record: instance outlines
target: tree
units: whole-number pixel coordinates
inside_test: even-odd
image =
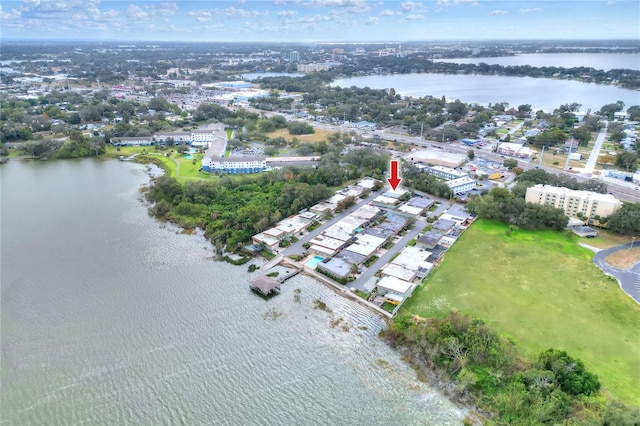
[[[518,162],[516,159],[512,159],[508,158],[503,161],[503,166],[510,170],[511,170],[517,167],[518,166]]]
[[[535,136],[534,141],[534,145],[539,146],[554,146],[561,143],[565,142],[567,139],[567,134],[559,128],[554,128],[542,132]]]
[[[621,234],[640,235],[640,204],[634,203],[624,203],[622,207],[615,213],[610,216],[607,221],[609,228],[613,231]]]
[[[587,371],[581,361],[570,356],[564,351],[553,349],[549,349],[539,355],[537,365],[542,370],[547,370],[553,372],[555,376],[555,380],[560,386],[562,390],[572,395],[584,395],[588,396],[594,394],[599,390],[601,385],[597,376]]]
[[[601,115],[607,116],[611,121],[614,117],[614,113],[617,112],[622,111],[622,110],[624,106],[624,102],[619,101],[611,104],[607,104],[601,107],[600,112]]]
[[[625,168],[628,172],[631,168],[635,168],[638,158],[638,153],[631,151],[626,151],[621,153],[617,154],[616,159],[616,165]]]
[[[469,159],[469,160],[473,160],[475,157],[475,151],[472,149],[471,149],[467,151],[467,155]]]

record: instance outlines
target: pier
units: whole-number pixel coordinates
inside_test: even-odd
[[[280,255],[274,258],[262,267],[264,273],[250,280],[249,285],[250,285],[250,289],[266,297],[276,293],[279,293],[281,284],[301,272],[298,265],[292,262],[286,262],[294,268],[292,272],[287,271],[286,275],[276,278],[269,275],[268,271],[287,259]]]

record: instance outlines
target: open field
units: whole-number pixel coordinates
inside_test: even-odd
[[[315,134],[303,135],[290,135],[288,129],[279,129],[273,132],[268,133],[267,136],[271,138],[282,137],[289,142],[295,137],[302,142],[316,142],[327,141],[328,137],[332,134],[337,132],[322,129],[315,127]]]
[[[613,394],[626,403],[640,405],[640,306],[622,291],[615,280],[607,277],[591,262],[593,253],[579,246],[577,237],[550,231],[515,231],[509,236],[505,235],[506,225],[491,221],[479,220],[466,231],[446,255],[445,261],[413,295],[402,310],[425,317],[443,317],[452,309],[482,319],[504,336],[513,340],[525,354],[532,356],[551,347],[565,350],[570,354],[583,360],[588,369],[597,374],[605,387]]]
[[[640,242],[637,248],[635,246],[631,249],[621,250],[608,256],[606,259],[607,263],[617,268],[623,269],[627,269],[634,265],[635,263],[640,262]]]

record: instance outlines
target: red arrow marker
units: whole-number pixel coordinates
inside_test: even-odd
[[[399,176],[398,160],[391,160],[390,165],[391,174],[390,172],[390,178],[387,179],[393,190],[395,190],[398,186],[402,180]]]

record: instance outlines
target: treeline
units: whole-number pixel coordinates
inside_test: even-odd
[[[264,231],[282,219],[311,206],[329,197],[331,193],[328,187],[339,185],[349,179],[354,179],[364,175],[380,175],[387,165],[387,157],[375,154],[370,150],[358,150],[343,158],[343,162],[354,161],[346,167],[333,153],[323,156],[317,169],[289,167],[259,174],[232,177],[224,176],[215,181],[188,181],[182,186],[173,177],[163,176],[157,179],[147,193],[148,200],[154,204],[150,209],[151,214],[171,221],[186,229],[200,228],[220,253],[223,249],[234,250],[251,239],[252,235]]]
[[[588,179],[583,182],[579,182],[574,178],[564,174],[555,174],[547,172],[542,169],[531,169],[520,174],[517,179],[517,183],[513,190],[514,194],[519,197],[524,198],[526,193],[526,189],[536,184],[541,184],[568,188],[574,190],[592,191],[598,193],[605,194],[609,191],[607,185],[603,182],[591,179]]]
[[[402,161],[401,166],[401,176],[404,182],[403,185],[419,191],[431,194],[438,197],[449,198],[453,197],[453,192],[447,184],[442,180],[430,174],[421,172],[415,165],[407,161]]]
[[[481,218],[498,220],[510,225],[515,225],[521,228],[530,230],[542,228],[548,228],[560,231],[566,228],[568,223],[568,219],[563,210],[549,205],[543,205],[525,202],[523,198],[517,197],[507,189],[495,187],[487,194],[482,196],[471,196],[466,207],[469,212],[476,214]]]
[[[628,407],[611,397],[603,398],[599,391],[601,386],[598,377],[586,369],[581,360],[572,357],[564,351],[549,349],[530,359],[524,358],[512,342],[502,338],[483,322],[452,311],[445,319],[421,319],[405,314],[398,317],[380,336],[392,346],[402,348],[414,364],[453,380],[461,397],[470,395],[478,408],[490,414],[491,419],[498,424],[573,424],[640,425],[640,409]]]
[[[18,144],[18,152],[22,155],[40,159],[60,159],[81,158],[97,156],[105,152],[105,144],[103,138],[90,138],[83,136],[81,132],[76,130],[71,130],[68,134],[67,140],[55,139],[46,140],[42,139],[34,140]]]

